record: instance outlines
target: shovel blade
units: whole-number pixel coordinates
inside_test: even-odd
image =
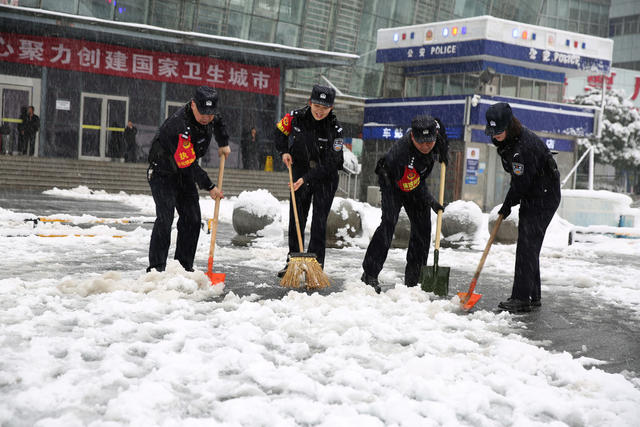
[[[461,307],[464,311],[468,311],[482,298],[482,294],[473,293],[469,294],[464,292],[460,292],[457,294],[460,300]]]
[[[208,276],[211,282],[211,285],[216,285],[224,282],[226,277],[226,273],[220,273],[206,272],[207,278]]]
[[[433,266],[424,266],[421,272],[420,281],[422,290],[426,292],[432,292],[436,295],[444,297],[448,295],[450,267],[444,267],[435,265]]]

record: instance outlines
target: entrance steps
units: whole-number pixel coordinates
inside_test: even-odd
[[[110,193],[126,192],[128,194],[151,194],[146,178],[147,163],[131,163],[55,158],[32,157],[17,155],[0,155],[0,188],[19,190],[43,191],[56,187],[60,189],[69,189],[84,185],[92,190],[103,190]],[[266,189],[279,200],[286,200],[289,196],[287,172],[271,172],[235,169],[225,169],[224,173],[223,190],[226,196],[236,196],[243,191],[253,191],[259,189]],[[217,181],[218,172],[217,168],[205,168],[213,183]]]

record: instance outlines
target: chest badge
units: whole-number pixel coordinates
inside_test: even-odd
[[[187,167],[191,165],[196,159],[196,155],[193,146],[191,142],[191,135],[180,134],[178,143],[177,148],[174,154],[174,159],[178,167],[182,169]]]
[[[417,188],[420,183],[420,176],[411,165],[406,165],[404,173],[401,179],[396,182],[400,190],[405,192],[409,192]]]
[[[524,174],[524,164],[516,162],[512,162],[512,168],[513,172],[515,175],[520,176]]]

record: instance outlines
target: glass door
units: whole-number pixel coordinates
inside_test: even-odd
[[[108,159],[120,160],[123,156],[123,134],[128,115],[128,97],[123,97],[98,94],[82,93],[79,151],[79,158],[86,158],[103,160]]]
[[[10,86],[0,85],[0,100],[1,98],[0,109],[1,126],[0,133],[0,152],[3,154],[14,154],[22,153],[24,147],[18,143],[24,141],[19,135],[18,126],[22,121],[22,116],[23,110],[26,114],[27,107],[31,104],[31,88],[22,88],[14,86]],[[34,152],[37,153],[37,147]]]

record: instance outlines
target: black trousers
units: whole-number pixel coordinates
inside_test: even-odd
[[[546,230],[552,219],[557,208],[550,208],[542,209],[521,205],[519,212],[518,236],[516,252],[515,271],[511,298],[514,298],[526,301],[533,300],[539,300],[541,297],[541,287],[539,257]]]
[[[405,286],[415,286],[419,279],[420,270],[427,262],[431,236],[431,228],[430,205],[418,195],[417,191],[405,193],[391,186],[381,186],[382,217],[381,223],[374,233],[366,252],[362,266],[365,273],[370,276],[377,278],[384,265],[391,243],[401,208],[404,207],[410,221],[411,229],[406,258],[407,263],[405,269]]]
[[[179,175],[162,175],[155,173],[149,182],[156,207],[156,218],[152,232],[149,250],[149,266],[147,270],[155,269],[159,271],[165,271],[171,236],[171,229],[174,217],[174,211],[177,210],[179,217],[177,224],[177,237],[175,257],[186,270],[192,270],[200,232],[201,216],[198,191],[195,184],[191,179],[183,178]]]
[[[313,206],[311,228],[309,245],[306,250],[299,247],[295,222],[295,218],[293,212],[293,205],[290,198],[290,205],[288,235],[289,253],[300,252],[310,252],[315,254],[319,263],[324,266],[326,243],[326,236],[327,220],[338,185],[338,180],[334,179],[329,182],[322,183],[309,188],[305,185],[303,185],[304,190],[300,189],[295,194],[300,227],[303,243],[305,239],[304,232],[311,204],[313,201]]]

